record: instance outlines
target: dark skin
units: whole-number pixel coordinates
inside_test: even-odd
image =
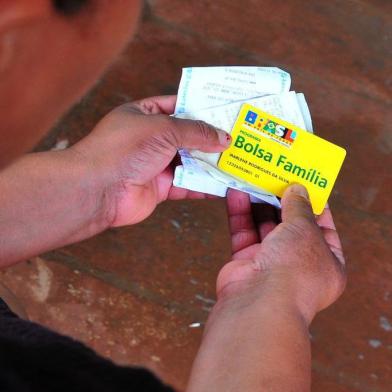
[[[218,276],[217,287],[218,302],[208,320],[200,350],[195,362],[189,386],[190,391],[216,390],[233,391],[241,390],[252,391],[310,391],[310,344],[308,328],[316,313],[333,303],[345,288],[344,261],[340,241],[328,207],[319,218],[313,215],[307,192],[302,186],[294,185],[287,189],[282,199],[282,220],[280,224],[273,207],[262,205],[252,209],[248,196],[237,191],[230,191],[227,199],[230,229],[232,237],[232,261],[225,265]]]
[[[164,96],[151,98],[118,107],[101,120],[89,135],[73,146],[63,151],[53,151],[41,153],[27,154],[0,174],[0,201],[2,205],[0,232],[0,264],[4,266],[60,246],[76,242],[97,234],[108,228],[138,223],[148,217],[159,203],[168,199],[203,198],[208,196],[172,186],[173,170],[171,163],[179,148],[194,148],[209,152],[223,151],[230,143],[230,136],[202,122],[175,119],[166,115],[174,110],[176,96]]]
[[[172,186],[173,172],[171,163],[179,148],[199,149],[206,152],[221,152],[230,144],[230,138],[225,133],[201,122],[170,118],[177,97],[155,97],[121,106],[115,109],[102,119],[87,137],[64,151],[54,151],[24,155],[70,104],[84,93],[122,48],[135,28],[139,6],[137,1],[91,1],[94,14],[80,14],[74,19],[63,19],[53,12],[50,1],[42,0],[35,2],[16,0],[12,2],[1,2],[0,35],[0,92],[9,98],[0,109],[2,115],[0,190],[0,262],[2,266],[10,265],[48,250],[88,238],[110,227],[135,224],[149,216],[158,204],[168,199],[205,198],[209,196]],[[227,197],[229,224],[232,237],[232,259],[221,270],[217,280],[217,303],[210,315],[189,382],[188,391],[306,391],[310,389],[310,349],[308,328],[316,313],[333,303],[344,289],[345,281],[343,254],[330,210],[326,209],[320,217],[314,217],[305,188],[295,185],[287,189],[282,200],[282,223],[278,222],[270,206],[262,205],[256,214],[252,209],[247,195],[232,190]],[[70,66],[58,73],[64,52],[69,55]],[[48,25],[57,35],[57,40],[46,39]],[[37,76],[34,80],[26,76],[26,63]],[[105,26],[105,35],[88,34]]]

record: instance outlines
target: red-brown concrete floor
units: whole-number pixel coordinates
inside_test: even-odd
[[[346,251],[349,279],[346,292],[336,304],[318,316],[311,328],[313,351],[313,390],[322,392],[387,391],[392,389],[392,290],[391,235],[391,157],[392,145],[391,86],[392,4],[389,0],[313,1],[217,1],[151,0],[146,7],[137,37],[95,89],[62,120],[42,145],[47,148],[63,137],[73,143],[88,132],[100,117],[117,104],[151,95],[175,93],[183,66],[236,64],[280,66],[291,73],[295,90],[306,93],[318,134],[347,148],[348,155],[331,200],[337,225]],[[146,365],[179,389],[184,388],[192,361],[200,340],[202,328],[189,328],[190,323],[205,321],[214,302],[214,282],[218,269],[229,258],[229,244],[224,200],[168,203],[161,205],[151,218],[137,226],[112,230],[92,239],[32,260],[1,272],[1,278],[23,301],[32,319],[84,341],[101,353],[120,363]]]

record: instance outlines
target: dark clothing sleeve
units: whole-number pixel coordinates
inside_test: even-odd
[[[7,305],[0,298],[0,392],[44,392],[48,391],[65,392],[91,391],[106,392],[160,391],[165,392],[175,392],[172,388],[166,386],[147,369],[118,366],[110,361],[99,356],[93,351],[82,344],[68,337],[60,335],[35,323],[23,320],[10,311]]]

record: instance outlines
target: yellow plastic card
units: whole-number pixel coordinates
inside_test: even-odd
[[[288,184],[297,183],[302,184],[307,188],[314,213],[321,214],[325,206],[346,155],[346,150],[298,127],[260,110],[248,104],[243,104],[231,133],[232,139],[232,144],[227,150],[223,152],[217,166],[223,171],[250,184],[254,185],[281,197]]]

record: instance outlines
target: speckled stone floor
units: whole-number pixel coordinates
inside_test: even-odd
[[[66,139],[73,143],[88,132],[102,115],[119,103],[152,95],[175,93],[183,66],[233,64],[279,66],[292,73],[293,88],[306,94],[317,133],[347,148],[348,156],[330,202],[346,253],[349,277],[347,290],[339,302],[318,316],[311,328],[313,347],[313,390],[325,392],[390,391],[392,383],[392,343],[391,174],[392,129],[391,92],[392,2],[387,0],[315,1],[232,1],[224,0],[189,2],[178,0],[150,0],[146,5],[143,19],[136,37],[95,89],[62,120],[42,144],[42,148],[50,148],[59,140]],[[0,272],[0,277],[21,299],[32,319],[83,341],[104,355],[119,363],[146,365],[178,389],[184,388],[191,364],[200,340],[203,324],[214,301],[214,283],[217,272],[230,255],[224,200],[205,201],[171,202],[161,205],[148,220],[136,226],[108,231],[90,240],[49,253]]]

